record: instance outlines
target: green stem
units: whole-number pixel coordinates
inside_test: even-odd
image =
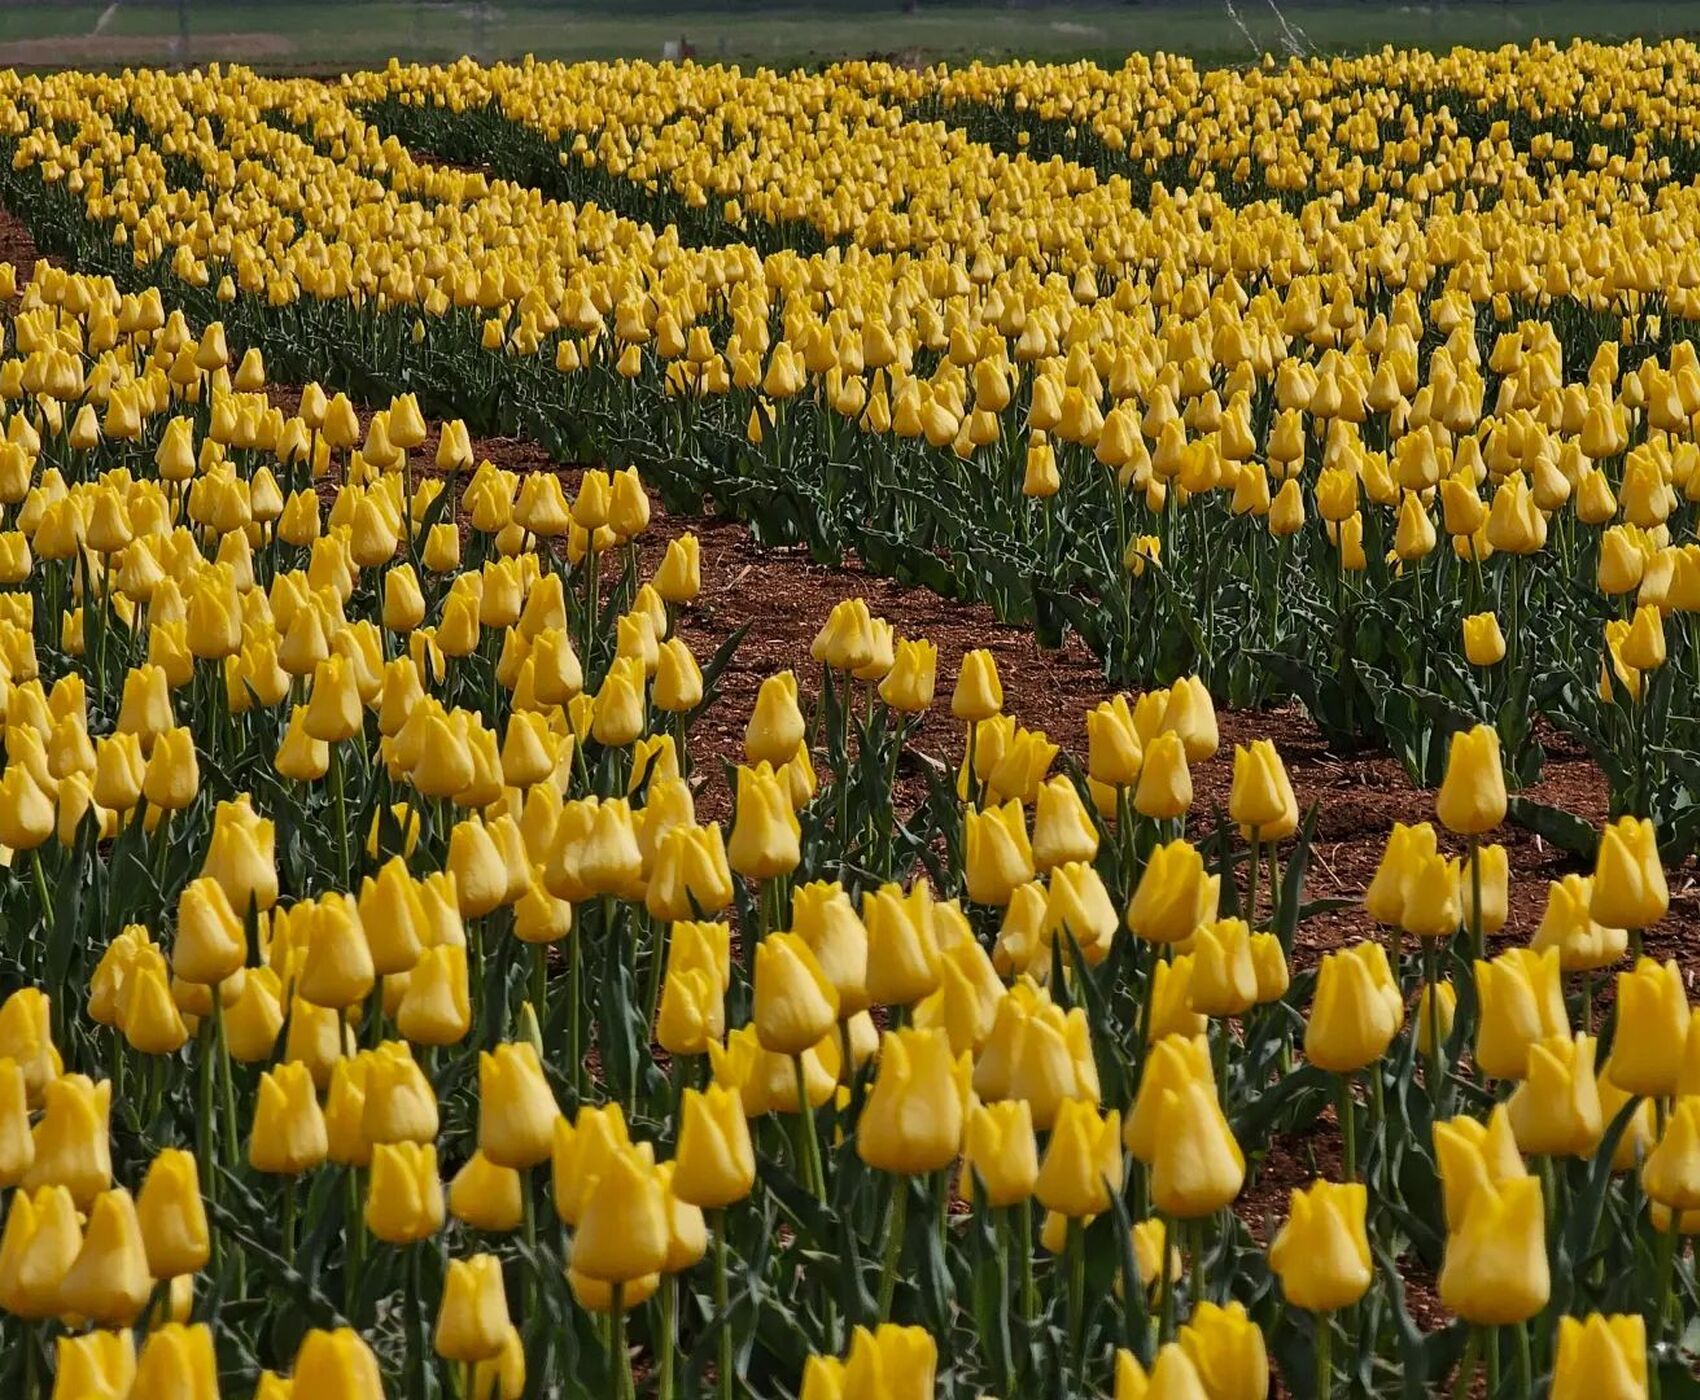
[[[1342,1142],[1343,1175],[1346,1181],[1357,1181],[1357,1164],[1355,1122],[1355,1099],[1353,1093],[1353,1076],[1348,1073],[1340,1076],[1338,1090],[1338,1113]]]
[[[826,1197],[824,1171],[814,1113],[811,1108],[808,1095],[804,1057],[800,1054],[792,1057],[798,1104],[799,1127],[801,1147],[801,1165],[808,1188],[824,1203]]]
[[[1165,1344],[1173,1339],[1175,1328],[1175,1288],[1172,1241],[1178,1222],[1163,1217],[1163,1241],[1160,1280],[1160,1309],[1159,1344]]]
[[[1020,1253],[1021,1285],[1020,1313],[1024,1323],[1030,1328],[1036,1319],[1038,1308],[1033,1252],[1031,1199],[1026,1199],[1015,1208],[1014,1225]]]
[[[1479,1330],[1471,1329],[1455,1376],[1451,1394],[1452,1400],[1463,1400],[1470,1395],[1479,1366],[1481,1335]]]
[[[726,1212],[723,1208],[714,1212],[712,1226],[714,1241],[714,1280],[715,1320],[718,1326],[718,1357],[716,1389],[719,1400],[733,1400],[733,1337],[729,1322],[729,1293],[726,1233],[727,1229]]]
[[[1315,1317],[1316,1391],[1317,1400],[1331,1400],[1333,1392],[1333,1378],[1332,1355],[1333,1332],[1332,1317],[1327,1313],[1317,1313]]]
[[[610,1363],[615,1369],[619,1385],[619,1394],[629,1400],[635,1400],[636,1390],[632,1371],[630,1351],[626,1341],[626,1321],[624,1301],[624,1284],[616,1281],[612,1290],[612,1352]]]
[[[878,1304],[878,1322],[889,1322],[897,1272],[902,1259],[910,1184],[907,1177],[899,1176],[888,1220]]]
[[[1084,1224],[1080,1218],[1070,1216],[1067,1221],[1066,1250],[1068,1266],[1067,1296],[1069,1336],[1076,1375],[1083,1377],[1085,1354],[1085,1269]]]
[[[657,1400],[673,1400],[676,1341],[677,1275],[667,1274],[662,1283],[660,1301],[660,1328],[657,1391]]]

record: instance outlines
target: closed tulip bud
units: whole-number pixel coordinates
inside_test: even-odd
[[[173,1055],[188,1041],[189,1033],[163,968],[151,964],[136,969],[127,982],[120,1024],[126,1042],[139,1053],[146,1055]]]
[[[1306,1057],[1324,1069],[1348,1074],[1373,1063],[1382,1056],[1403,1022],[1403,1002],[1380,944],[1364,942],[1338,953],[1326,954],[1320,966],[1305,1041]]]
[[[21,1185],[32,1192],[47,1184],[67,1187],[80,1210],[85,1209],[111,1184],[110,1123],[111,1081],[95,1082],[76,1074],[61,1077],[43,1087],[43,1113],[33,1128],[33,1159]]]
[[[260,1173],[295,1176],[316,1167],[326,1159],[328,1148],[325,1120],[317,1100],[311,1076],[304,1063],[282,1063],[261,1076],[249,1152],[250,1165]]]
[[[1268,1250],[1269,1265],[1281,1280],[1282,1289],[1290,1305],[1325,1314],[1357,1303],[1367,1291],[1374,1274],[1365,1221],[1368,1191],[1360,1182],[1337,1184],[1319,1180],[1305,1190],[1293,1189],[1288,1219],[1273,1239]]]
[[[1675,1100],[1663,1132],[1642,1165],[1641,1184],[1649,1199],[1671,1211],[1692,1211],[1700,1208],[1700,1098],[1684,1097]]]
[[[13,762],[0,777],[0,843],[19,851],[30,851],[40,846],[53,835],[56,822],[53,802],[21,763]]]
[[[869,1005],[910,1006],[938,988],[940,979],[939,952],[933,926],[930,888],[921,880],[906,895],[900,886],[890,883],[863,894],[862,919],[868,933],[867,992]]]
[[[1166,730],[1152,738],[1146,746],[1134,796],[1134,808],[1140,815],[1157,820],[1173,820],[1184,816],[1192,803],[1193,791],[1184,742],[1179,735]]]
[[[467,975],[466,948],[448,943],[425,950],[410,971],[383,979],[387,998],[392,982],[403,982],[405,988],[390,1010],[396,1020],[396,1030],[416,1045],[459,1045],[473,1026],[473,1009]]]
[[[800,863],[800,827],[786,791],[770,768],[764,766],[738,768],[736,813],[726,855],[733,870],[749,879],[762,880],[790,873]]]
[[[1270,933],[1254,933],[1250,939],[1250,950],[1257,983],[1257,1005],[1267,1005],[1280,1000],[1285,994],[1290,983],[1290,972],[1285,953],[1277,935]]]
[[[221,802],[215,812],[213,833],[201,874],[216,881],[225,893],[230,910],[246,912],[251,903],[261,912],[268,911],[277,900],[278,884],[275,860],[275,828],[271,820],[258,817],[245,795],[233,801]]]
[[[841,1371],[844,1400],[857,1396],[928,1397],[934,1395],[938,1345],[924,1327],[882,1324],[872,1331],[859,1326],[853,1330],[849,1350]]]
[[[788,761],[805,739],[806,728],[798,703],[797,681],[794,672],[785,671],[769,677],[762,683],[745,732],[745,752],[750,764],[766,762],[776,768]]]
[[[525,1170],[550,1159],[555,1123],[559,1111],[533,1046],[528,1041],[499,1045],[494,1052],[479,1054],[479,1149],[496,1165]]]
[[[1086,716],[1088,739],[1088,772],[1095,781],[1114,787],[1125,787],[1137,782],[1143,760],[1143,745],[1133,722],[1126,695],[1118,694],[1109,701],[1102,702]]]
[[[695,534],[687,533],[670,541],[653,581],[657,591],[666,602],[677,605],[693,602],[701,591],[700,542]]]
[[[1526,1077],[1509,1099],[1509,1118],[1521,1152],[1538,1156],[1591,1156],[1603,1135],[1604,1125],[1595,1070],[1595,1041],[1589,1035],[1557,1035],[1535,1043],[1529,1050]]]
[[[375,972],[366,939],[357,922],[357,908],[351,899],[330,895],[315,903],[296,906],[295,936],[306,938],[296,984],[296,995],[316,1006],[345,1009],[365,999],[375,984]],[[305,914],[305,928],[300,921]]]
[[[1208,1044],[1204,1039],[1172,1035],[1153,1042],[1147,1056],[1134,1106],[1127,1116],[1124,1133],[1125,1144],[1134,1158],[1148,1165],[1155,1159],[1162,1113],[1166,1104],[1165,1093],[1178,1093],[1195,1081],[1215,1091]]]
[[[1092,865],[1082,861],[1057,866],[1051,872],[1040,927],[1046,948],[1060,933],[1073,940],[1088,966],[1098,966],[1108,957],[1120,920],[1101,879]]]
[[[361,1131],[373,1143],[413,1142],[422,1144],[434,1141],[439,1131],[439,1113],[433,1089],[405,1043],[392,1041],[381,1044],[368,1058]]]
[[[433,1345],[437,1355],[449,1361],[467,1364],[491,1360],[498,1356],[505,1345],[510,1324],[500,1262],[493,1254],[481,1254],[469,1258],[448,1260]]]
[[[1258,981],[1252,954],[1250,928],[1242,919],[1230,918],[1199,926],[1191,950],[1194,965],[1190,993],[1193,1008],[1201,1014],[1217,1018],[1239,1016],[1257,1003]]]
[[[1538,1041],[1570,1032],[1556,953],[1539,954],[1527,949],[1511,949],[1489,962],[1478,960],[1475,965],[1480,1012],[1475,1051],[1477,1066],[1487,1076],[1517,1080],[1524,1078],[1530,1049]]]
[[[1559,1317],[1555,1361],[1550,1392],[1551,1400],[1644,1400],[1648,1392],[1648,1362],[1645,1320],[1638,1314],[1608,1316],[1593,1312],[1584,1319],[1569,1316]]]
[[[137,1366],[135,1339],[128,1330],[106,1331],[95,1330],[78,1335],[62,1335],[57,1339],[52,1400],[106,1400],[131,1394]]]
[[[135,1322],[154,1287],[134,1203],[128,1191],[121,1189],[103,1191],[94,1201],[78,1257],[59,1285],[59,1302],[61,1310],[81,1316],[100,1326],[129,1327]]]
[[[1527,1174],[1505,1104],[1494,1107],[1486,1124],[1465,1115],[1436,1123],[1433,1130],[1436,1165],[1443,1190],[1443,1206],[1448,1231],[1459,1231],[1475,1192],[1485,1183],[1496,1185]]]
[[[755,1162],[747,1122],[736,1094],[714,1083],[704,1091],[686,1089],[681,1106],[680,1130],[670,1190],[680,1199],[704,1209],[719,1209],[745,1198],[754,1184]]]
[[[968,1116],[964,1142],[964,1167],[980,1182],[987,1204],[996,1209],[1019,1204],[1031,1195],[1038,1177],[1039,1167],[1031,1111],[1026,1101],[1017,1099],[988,1105],[976,1104]],[[965,1182],[961,1194],[972,1195]]]
[[[1477,927],[1476,890],[1479,878],[1480,896],[1479,926],[1483,935],[1490,936],[1502,931],[1508,917],[1509,864],[1505,848],[1498,844],[1478,844],[1473,854],[1465,857],[1457,873],[1458,905],[1463,926]],[[1476,875],[1473,867],[1479,867],[1480,875]],[[1418,902],[1414,892],[1411,903]]]
[[[19,1184],[33,1161],[34,1147],[30,1126],[27,1085],[22,1067],[11,1058],[0,1058],[0,1187],[11,1187]]]
[[[210,1237],[199,1185],[197,1163],[192,1154],[176,1149],[164,1149],[153,1159],[135,1206],[149,1271],[155,1278],[168,1279],[199,1272],[210,1258]]]
[[[309,1330],[296,1353],[294,1369],[295,1394],[299,1396],[321,1396],[338,1400],[384,1400],[385,1391],[377,1359],[362,1338],[350,1327],[333,1331]],[[206,1400],[215,1400],[217,1390],[209,1390]],[[200,1392],[195,1392],[197,1400],[201,1400]]]
[[[128,1393],[131,1400],[217,1400],[219,1393],[218,1366],[211,1328],[205,1323],[191,1325],[169,1322],[148,1334],[137,1359],[133,1383]],[[339,1391],[301,1391],[305,1394],[355,1395],[345,1388]],[[298,1386],[303,1380],[299,1364],[295,1370]],[[358,1400],[369,1400],[369,1396],[361,1395]]]
[[[906,1029],[888,1032],[883,1039],[877,1074],[858,1127],[857,1144],[861,1159],[874,1169],[902,1175],[922,1175],[945,1168],[961,1151],[972,1059],[966,1054],[953,1059],[947,1035],[939,1030]]]
[[[1457,998],[1456,990],[1450,981],[1425,984],[1419,996],[1415,1029],[1418,1052],[1426,1057],[1435,1054],[1437,1045],[1444,1047],[1454,1026]],[[1431,994],[1434,998],[1434,1010],[1431,1016]]]
[[[147,763],[142,784],[142,794],[152,806],[168,811],[182,810],[193,801],[199,786],[199,775],[192,735],[187,727],[170,730],[159,736]]]
[[[1605,927],[1594,921],[1591,912],[1593,878],[1571,873],[1549,884],[1547,903],[1540,923],[1530,944],[1533,950],[1543,952],[1554,947],[1559,951],[1561,972],[1595,971],[1610,965],[1622,957],[1627,947],[1628,937],[1626,929]]]
[[[1065,776],[1057,776],[1040,785],[1035,809],[1032,850],[1033,862],[1038,871],[1047,872],[1059,865],[1072,862],[1089,862],[1096,857],[1099,843],[1097,831],[1073,781]]]
[[[753,1019],[761,1046],[776,1054],[797,1055],[819,1043],[836,1026],[839,1010],[838,996],[806,942],[794,933],[775,933],[756,945]]]
[[[1296,830],[1298,815],[1296,801],[1284,766],[1273,744],[1267,740],[1255,740],[1249,748],[1236,745],[1232,786],[1228,803],[1230,819],[1238,823],[1248,839],[1282,840]]]
[[[1683,979],[1676,961],[1661,963],[1643,957],[1632,971],[1617,974],[1617,1014],[1619,1026],[1634,1027],[1633,1033],[1615,1038],[1605,1072],[1620,1089],[1647,1097],[1667,1097],[1676,1093],[1691,1019]]]
[[[1123,1172],[1120,1114],[1113,1109],[1102,1117],[1093,1103],[1083,1099],[1069,1099],[1060,1105],[1033,1191],[1046,1208],[1069,1218],[1084,1218],[1109,1209],[1111,1192],[1120,1190]]]
[[[1196,1368],[1178,1341],[1161,1345],[1149,1376],[1132,1353],[1124,1350],[1117,1351],[1113,1400],[1210,1400]]]
[[[1436,810],[1440,820],[1448,829],[1462,835],[1477,836],[1493,830],[1503,822],[1507,806],[1507,799],[1500,759],[1500,743],[1498,733],[1488,725],[1477,725],[1474,729],[1454,734],[1451,739],[1445,778],[1436,796]]]
[[[1131,933],[1154,943],[1176,943],[1190,937],[1198,925],[1215,917],[1215,885],[1205,873],[1201,855],[1191,843],[1182,838],[1156,848],[1148,860],[1127,910],[1126,921]]]
[[[1636,610],[1629,631],[1621,645],[1622,658],[1626,664],[1640,671],[1653,670],[1663,665],[1667,655],[1662,616],[1658,607],[1643,602]]]
[[[78,1256],[82,1240],[76,1206],[67,1188],[50,1184],[31,1193],[21,1190],[12,1192],[4,1230],[0,1235],[0,1309],[27,1321],[40,1321],[61,1313],[60,1286]]]
[[[37,988],[25,987],[14,992],[0,1006],[0,1058],[12,1060],[22,1072],[30,1106],[39,1106],[46,1087],[63,1071],[61,1061],[52,1039],[50,998]]]
[[[1470,664],[1480,667],[1492,667],[1505,658],[1506,645],[1496,614],[1489,611],[1465,617],[1462,624],[1465,654]]]
[[[971,723],[978,723],[1002,712],[1003,692],[995,661],[990,651],[982,649],[968,652],[963,656],[951,704],[952,716]]]
[[[1269,1388],[1269,1364],[1261,1327],[1248,1317],[1244,1305],[1237,1301],[1221,1306],[1206,1300],[1196,1305],[1187,1323],[1178,1330],[1178,1342],[1196,1369],[1207,1395],[1213,1400],[1264,1400]]]
[[[926,639],[910,640],[899,638],[895,640],[891,667],[880,681],[878,689],[880,697],[891,709],[904,714],[917,714],[926,712],[933,703],[936,683],[937,647]]]
[[[616,1148],[585,1198],[580,1223],[573,1242],[572,1268],[580,1274],[611,1284],[629,1283],[659,1271],[668,1259],[669,1230],[666,1194],[656,1169],[629,1147]]]
[[[508,1233],[518,1229],[523,1220],[523,1193],[525,1186],[519,1171],[492,1163],[482,1152],[475,1152],[450,1183],[447,1196],[448,1211],[456,1218],[474,1229],[488,1233]]]
[[[981,903],[1000,905],[1007,903],[1011,890],[1034,877],[1033,855],[1027,836],[1024,811],[1019,801],[1012,800],[1001,807],[989,807],[984,812],[970,808],[964,816],[965,857],[969,898]]]
[[[1177,1090],[1166,1090],[1158,1115],[1159,1129],[1151,1170],[1152,1197],[1159,1211],[1173,1218],[1192,1219],[1221,1210],[1237,1196],[1244,1181],[1245,1161],[1212,1090],[1192,1080]]]
[[[867,1009],[868,933],[840,884],[817,881],[797,887],[793,895],[792,930],[809,946],[823,974],[838,994],[840,1019],[846,1018]]]
[[[1439,1279],[1439,1295],[1445,1308],[1477,1326],[1502,1326],[1527,1321],[1545,1306],[1551,1293],[1540,1179],[1523,1176],[1496,1183],[1482,1182],[1472,1191],[1461,1225],[1449,1235]]]
[[[1194,961],[1191,955],[1180,955],[1156,963],[1151,994],[1151,1012],[1147,1026],[1148,1039],[1152,1040],[1170,1035],[1197,1036],[1207,1032],[1207,1018],[1193,1007],[1191,992]]]
[[[1608,928],[1645,929],[1662,919],[1669,908],[1669,893],[1658,851],[1655,827],[1650,819],[1625,816],[1606,826],[1602,834],[1594,872],[1590,917]]]
[[[393,1245],[411,1245],[435,1235],[444,1225],[445,1206],[435,1147],[414,1142],[378,1143],[373,1148],[364,1218],[367,1229],[378,1239]]]

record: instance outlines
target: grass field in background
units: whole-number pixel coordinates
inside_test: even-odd
[[[1050,61],[1082,57],[1113,63],[1130,50],[1169,50],[1212,60],[1243,61],[1253,49],[1222,5],[1058,5],[1017,9],[985,5],[924,3],[916,13],[849,0],[810,9],[749,5],[682,7],[650,0],[616,6],[489,4],[481,22],[475,5],[420,4],[410,0],[369,0],[365,3],[238,4],[193,0],[189,8],[191,61],[246,61],[272,70],[367,66],[393,55],[437,61],[472,52],[484,57],[659,58],[665,42],[685,37],[701,60],[790,65],[878,54],[923,61],[1018,56]],[[1419,5],[1352,3],[1284,4],[1287,21],[1319,50],[1359,51],[1387,44],[1424,47],[1489,46],[1541,37],[1662,35],[1700,30],[1700,4],[1629,0],[1606,4],[1556,0],[1552,3]],[[171,61],[178,30],[178,11],[171,5],[19,5],[0,0],[0,65],[103,66]],[[1238,8],[1255,44],[1280,53],[1283,32],[1268,4],[1241,3]]]

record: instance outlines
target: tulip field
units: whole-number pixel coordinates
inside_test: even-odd
[[[324,82],[225,69],[0,76],[0,1396],[34,1400],[954,1400],[1700,1396],[1700,937],[1700,46],[1671,42],[1279,59],[1216,71],[1161,53],[1124,63],[754,71],[689,63],[397,64]]]

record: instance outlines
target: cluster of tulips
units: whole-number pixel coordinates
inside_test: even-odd
[[[991,653],[968,651],[941,697],[938,651],[848,600],[812,640],[813,673],[765,679],[732,754],[691,742],[730,648],[700,664],[677,628],[702,588],[694,537],[650,548],[650,500],[637,471],[515,474],[478,459],[461,423],[432,428],[409,397],[368,415],[310,384],[288,413],[264,391],[265,361],[145,294],[42,266],[0,320],[5,580],[0,1003],[0,1366],[19,1395],[67,1400],[240,1396],[798,1395],[804,1397],[1061,1394],[1262,1400],[1276,1375],[1297,1392],[1487,1385],[1489,1393],[1641,1396],[1684,1377],[1700,1216],[1700,1036],[1678,965],[1644,956],[1670,904],[1654,820],[1626,815],[1600,833],[1593,861],[1555,884],[1529,947],[1504,947],[1510,860],[1493,838],[1511,809],[1499,735],[1483,723],[1452,736],[1431,824],[1397,828],[1362,903],[1381,933],[1303,964],[1312,825],[1271,742],[1234,746],[1225,811],[1199,811],[1193,774],[1226,759],[1209,687],[1197,675],[1097,704],[1075,755],[1010,714]],[[1330,1147],[1272,1222],[1246,1204],[1247,1188],[1296,1135]],[[1423,1334],[1406,1289],[1432,1277],[1446,1322]]]
[[[1613,813],[1656,817],[1667,858],[1695,847],[1693,724],[1673,698],[1693,679],[1695,433],[1700,373],[1686,328],[1700,313],[1689,95],[1700,61],[1691,43],[1307,60],[1225,74],[1136,58],[1119,71],[1022,65],[910,74],[870,64],[792,75],[653,65],[391,67],[333,86],[231,73],[0,76],[0,192],[78,265],[156,284],[204,323],[220,317],[276,370],[369,393],[410,388],[479,429],[521,430],[560,454],[643,466],[667,501],[716,501],[767,541],[796,540],[947,591],[982,597],[1050,642],[1078,630],[1117,680],[1157,686],[1195,672],[1218,701],[1297,696],[1333,738],[1382,741],[1426,784],[1442,777],[1447,733],[1480,720],[1499,729],[1515,786],[1540,770],[1539,714],[1587,745],[1610,779]],[[405,141],[477,163],[476,172],[415,160]],[[1585,856],[1587,832],[1555,818],[1543,828]]]

